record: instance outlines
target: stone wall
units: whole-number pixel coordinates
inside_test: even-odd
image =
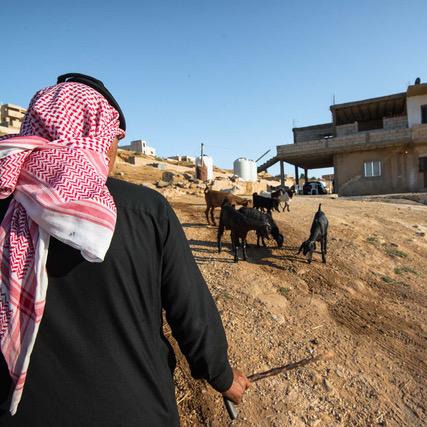
[[[358,124],[359,123],[355,122],[353,123],[336,126],[336,136],[339,137],[350,135],[354,134],[358,132]]]
[[[392,129],[407,128],[408,126],[408,120],[407,116],[398,116],[396,117],[384,117],[383,120],[383,128],[389,130],[387,129]]]
[[[294,139],[294,143],[300,143],[315,140],[322,139],[326,136],[333,135],[334,133],[334,128],[332,123],[328,123],[324,124],[299,128],[293,128]]]
[[[140,166],[144,166],[145,164],[144,159],[138,156],[129,156],[126,161],[126,162],[131,164],[133,165]]]

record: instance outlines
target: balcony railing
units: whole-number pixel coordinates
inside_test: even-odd
[[[417,142],[427,142],[427,123],[421,125],[417,125],[411,128],[403,128],[384,130],[385,129],[369,131],[338,137],[314,140],[300,143],[277,146],[277,151],[278,155],[286,155],[322,152],[334,152],[344,150],[358,149],[359,150],[364,148],[368,149],[376,147],[391,145],[394,143],[407,143],[412,141]]]

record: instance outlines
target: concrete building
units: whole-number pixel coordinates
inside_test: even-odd
[[[147,142],[144,140],[133,140],[135,141],[131,141],[131,144],[127,146],[120,146],[119,148],[126,150],[132,151],[149,156],[155,156],[156,152],[154,148],[147,145]]]
[[[27,110],[19,106],[12,104],[4,104],[0,106],[0,136],[19,133],[20,129],[26,111]]]
[[[167,158],[167,160],[171,160],[179,162],[186,162],[190,163],[195,164],[195,156],[183,155],[174,155],[176,156],[171,156]]]
[[[318,125],[297,128],[293,128],[294,144],[277,146],[277,155],[259,167],[258,172],[263,170],[280,161],[282,176],[284,170],[283,163],[287,162],[295,166],[295,176],[299,177],[298,168],[303,168],[307,178],[310,169],[334,167],[334,189],[341,196],[427,191],[427,83],[421,84],[418,78],[415,84],[408,86],[407,91],[386,96],[341,104],[331,105],[332,122]]]

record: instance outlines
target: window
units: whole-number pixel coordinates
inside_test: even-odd
[[[427,124],[427,105],[422,105],[421,108],[421,123],[423,124]]]
[[[366,161],[368,162],[364,162],[364,176],[367,177],[372,177],[381,176],[381,162],[379,161]]]

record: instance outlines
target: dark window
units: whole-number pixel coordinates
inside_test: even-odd
[[[421,108],[421,123],[423,124],[427,124],[427,105],[422,105]]]

